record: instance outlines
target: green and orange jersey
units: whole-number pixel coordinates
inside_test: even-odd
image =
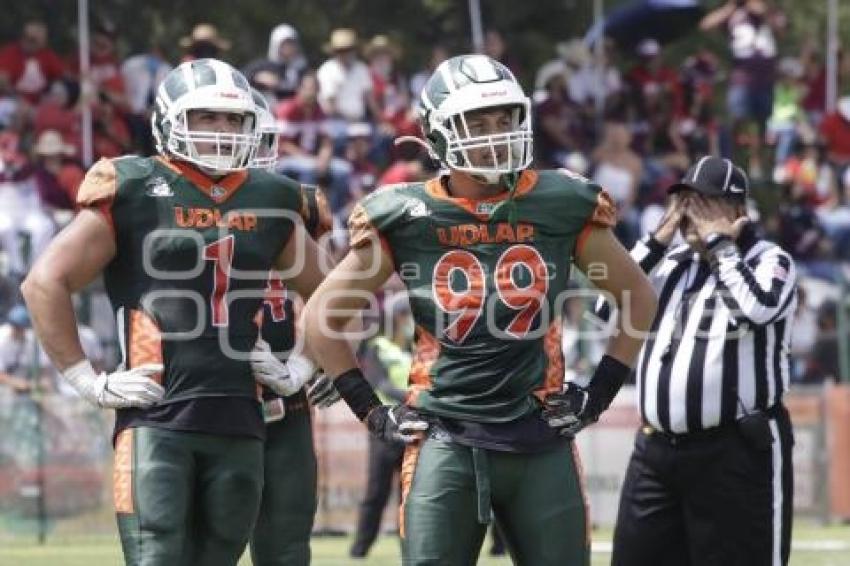
[[[561,346],[561,304],[574,258],[593,226],[610,227],[616,223],[616,210],[609,196],[596,185],[568,171],[525,171],[519,176],[512,204],[506,192],[494,198],[473,200],[449,196],[441,179],[383,187],[360,201],[349,219],[351,246],[357,247],[376,237],[392,258],[396,271],[406,286],[416,325],[416,351],[409,378],[408,403],[428,413],[447,418],[486,423],[507,423],[524,417],[539,409],[539,397],[562,386],[564,367]],[[505,214],[509,206],[515,207],[514,214]]]
[[[247,355],[259,335],[255,317],[272,285],[268,274],[291,235],[305,202],[299,185],[289,179],[258,169],[241,170],[214,181],[190,166],[160,157],[144,158],[130,156],[111,160],[101,160],[90,169],[79,191],[79,205],[99,209],[112,225],[117,253],[104,272],[105,285],[116,316],[124,363],[129,368],[156,361],[165,366],[159,379],[167,392],[160,406],[194,399],[220,397],[245,397],[255,401],[257,392]]]

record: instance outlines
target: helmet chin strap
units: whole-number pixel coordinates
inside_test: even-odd
[[[416,136],[408,135],[396,137],[392,144],[395,146],[399,146],[404,143],[414,143],[424,148],[429,154],[433,154],[433,151],[426,141]]]

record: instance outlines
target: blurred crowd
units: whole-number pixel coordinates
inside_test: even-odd
[[[703,33],[725,34],[730,44],[724,54],[702,49],[673,61],[666,46],[650,37],[628,47],[610,42],[592,48],[576,37],[553,45],[553,58],[538,69],[524,69],[522,57],[510,48],[510,36],[491,29],[485,33],[484,51],[532,83],[524,85],[534,102],[535,167],[565,167],[595,180],[612,194],[619,207],[618,235],[627,247],[655,226],[662,213],[666,187],[683,174],[696,157],[708,153],[732,157],[748,169],[757,199],[750,208],[766,234],[793,254],[805,276],[795,332],[795,382],[819,382],[838,375],[837,304],[843,265],[850,255],[850,96],[841,97],[834,112],[827,112],[825,56],[812,45],[784,54],[781,39],[787,23],[782,11],[764,0],[733,0],[708,13],[699,25]],[[166,60],[157,44],[124,58],[115,45],[119,31],[106,20],[94,19],[91,36],[89,74],[83,79],[77,56],[54,52],[46,24],[34,20],[24,25],[18,38],[0,46],[0,320],[18,300],[17,285],[47,241],[72,217],[76,190],[84,174],[81,109],[92,109],[92,158],[154,153],[149,121],[157,85],[177,61]],[[306,53],[294,26],[282,23],[271,30],[267,53],[241,67],[249,81],[266,98],[276,118],[280,137],[276,171],[326,188],[337,227],[343,227],[352,204],[380,185],[421,180],[435,174],[434,164],[417,143],[394,143],[399,137],[420,135],[415,109],[420,91],[434,67],[454,53],[442,45],[433,45],[426,61],[410,61],[389,35],[360,38],[356,29],[333,29],[320,53]],[[211,24],[201,23],[180,40],[184,60],[212,56],[228,61],[231,43]],[[569,343],[582,323],[580,311],[567,306],[565,343],[574,370],[581,371],[594,361],[593,347]],[[109,351],[109,325],[91,321]],[[840,79],[850,78],[850,60],[840,58]],[[5,324],[10,329],[22,321],[20,313]],[[111,317],[104,301],[100,301],[104,316]]]

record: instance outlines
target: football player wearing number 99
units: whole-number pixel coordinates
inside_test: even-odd
[[[350,217],[351,250],[323,282],[308,303],[305,314],[306,343],[310,353],[331,376],[343,399],[374,435],[408,441],[402,469],[403,489],[401,515],[403,562],[406,566],[442,564],[475,565],[492,508],[515,564],[540,566],[589,564],[588,523],[572,436],[607,408],[633,364],[655,310],[655,294],[641,270],[612,235],[616,214],[610,197],[596,185],[567,171],[532,171],[530,102],[508,69],[484,55],[464,55],[442,62],[424,87],[420,102],[420,120],[430,152],[449,172],[429,181],[381,188],[360,202]],[[365,306],[364,293],[378,289],[395,269],[406,285],[416,323],[416,347],[405,404],[383,406],[363,377],[341,335],[351,311]],[[573,263],[630,314],[630,320],[622,320],[588,386],[564,388],[559,314]]]
[[[37,332],[52,361],[83,398],[101,407],[116,409],[114,500],[125,560],[129,566],[235,565],[247,544],[258,511],[263,483],[263,441],[265,430],[255,379],[284,395],[295,393],[312,373],[308,364],[299,363],[300,373],[253,354],[258,333],[254,318],[262,303],[272,269],[284,270],[299,262],[303,267],[282,283],[307,298],[321,280],[316,245],[305,233],[299,214],[302,202],[299,185],[250,165],[260,139],[255,105],[246,79],[229,65],[212,58],[182,63],[167,76],[157,91],[152,126],[159,155],[148,158],[130,156],[97,162],[87,173],[77,196],[82,211],[41,256],[22,286]],[[120,371],[97,375],[83,353],[76,332],[70,297],[101,273],[115,313],[123,361]]]

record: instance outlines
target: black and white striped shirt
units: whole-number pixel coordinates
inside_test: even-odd
[[[790,326],[796,304],[796,269],[790,256],[774,243],[756,238],[749,227],[736,244],[718,255],[714,268],[685,244],[667,252],[661,244],[648,237],[636,244],[630,253],[648,275],[659,297],[658,311],[635,368],[639,407],[644,422],[659,430],[672,433],[688,433],[730,423],[748,411],[765,410],[779,403],[789,383]]]

